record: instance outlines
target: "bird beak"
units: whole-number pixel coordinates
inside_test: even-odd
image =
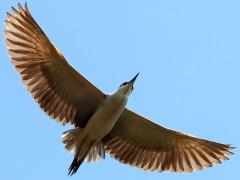
[[[134,84],[134,83],[137,78],[139,74],[139,72],[130,82],[129,80],[129,84]]]

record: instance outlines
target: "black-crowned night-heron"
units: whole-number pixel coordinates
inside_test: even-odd
[[[98,89],[87,80],[68,64],[62,53],[54,46],[31,15],[25,3],[25,10],[18,4],[19,11],[12,8],[14,15],[7,13],[8,18],[5,22],[7,28],[4,32],[8,51],[12,63],[20,74],[22,79],[28,90],[39,105],[49,116],[62,124],[72,124],[75,128],[64,133],[63,139],[66,149],[74,151],[74,159],[69,169],[69,174],[75,174],[86,157],[91,162],[105,157],[105,151],[113,157],[123,163],[138,167],[147,170],[156,171],[191,172],[194,170],[200,170],[206,167],[211,167],[213,163],[219,163],[223,160],[226,160],[225,154],[232,154],[230,145],[222,144],[198,138],[160,126],[133,112],[125,107],[129,97],[133,90],[133,85],[138,75],[135,76],[131,81],[123,83],[115,93],[111,94],[105,94]]]

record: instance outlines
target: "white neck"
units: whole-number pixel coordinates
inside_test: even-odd
[[[125,85],[127,86],[121,87],[113,94],[116,94],[120,96],[125,96],[127,99],[129,97],[131,93],[131,89],[130,85]]]

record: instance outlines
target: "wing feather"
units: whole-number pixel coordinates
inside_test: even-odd
[[[221,163],[222,160],[227,160],[224,154],[232,154],[230,145],[226,145],[198,138],[179,132],[168,129],[158,125],[131,111],[127,109],[123,113],[120,118],[111,131],[104,139],[107,152],[113,157],[123,163],[127,164],[146,170],[156,171],[160,172],[164,171],[179,172],[191,172],[195,170],[201,170],[206,167],[211,167],[215,163]]]
[[[84,127],[91,116],[105,97],[103,93],[88,81],[73,68],[68,64],[65,58],[62,54],[51,42],[34,19],[28,9],[27,4],[25,4],[25,9],[18,3],[18,10],[12,7],[13,14],[7,13],[8,20],[4,21],[7,28],[4,32],[8,53],[11,58],[11,61],[15,68],[19,73],[28,90],[44,112],[46,112],[49,116],[62,124],[73,124],[76,126]]]

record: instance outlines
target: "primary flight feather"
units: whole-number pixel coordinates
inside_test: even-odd
[[[179,132],[168,129],[157,124],[133,112],[125,107],[128,99],[133,90],[133,86],[138,74],[130,81],[123,83],[115,93],[109,95],[105,94],[98,89],[69,65],[62,53],[51,42],[37,23],[32,16],[26,4],[24,9],[18,3],[18,10],[12,7],[13,14],[7,13],[8,18],[5,22],[7,28],[4,32],[8,53],[11,58],[11,62],[19,73],[28,90],[39,105],[51,118],[59,122],[63,125],[68,124],[74,125],[74,129],[68,131],[63,134],[63,142],[67,150],[74,150],[74,159],[69,169],[69,175],[75,174],[86,157],[90,163],[91,162],[105,157],[105,151],[120,162],[146,170],[156,171],[187,172],[191,172],[194,170],[200,170],[206,167],[210,167],[215,163],[221,163],[222,160],[227,160],[226,154],[232,154],[230,145],[222,144],[198,138]]]

